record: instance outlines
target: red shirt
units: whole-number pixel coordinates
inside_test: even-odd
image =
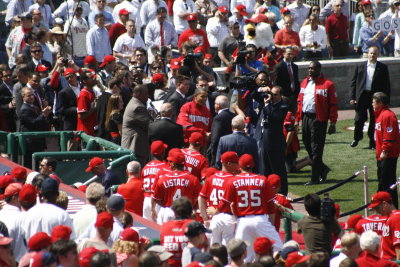
[[[196,151],[191,151],[188,149],[181,149],[185,157],[185,166],[187,170],[188,171],[194,175],[199,179],[200,182],[201,178],[201,172],[204,168],[208,168],[209,164],[207,159],[200,153]]]
[[[117,192],[121,195],[122,195],[126,202],[125,205],[125,209],[138,215],[141,216],[143,215],[143,204],[144,198],[143,183],[141,179],[139,178],[131,178],[128,182],[119,186]]]
[[[356,264],[357,262],[358,266],[367,267],[397,267],[398,265],[394,262],[388,260],[382,259],[377,255],[371,253],[367,251],[362,251],[358,258],[356,260]]]
[[[289,31],[285,28],[284,29],[278,30],[275,35],[274,39],[274,43],[278,45],[295,45],[299,47],[300,49],[301,45],[300,39],[298,33],[294,31],[293,30]],[[297,50],[293,50],[293,56],[296,57],[299,51]]]
[[[386,106],[385,108],[374,111],[376,120],[375,123],[375,130],[376,152],[376,157],[379,161],[382,150],[386,150],[388,154],[388,158],[395,158],[399,156],[400,148],[400,138],[398,121],[395,114],[388,108]]]
[[[183,33],[179,36],[178,43],[178,50],[184,42],[189,41],[190,41],[198,46],[202,46],[205,50],[207,52],[210,45],[205,31],[201,29],[197,29],[193,31],[189,28],[182,32]]]
[[[156,179],[158,178],[158,174],[162,168],[167,167],[167,163],[157,160],[153,160],[145,165],[142,171],[141,175],[143,180],[143,184],[144,196],[147,197],[151,197],[151,190],[154,184]]]
[[[77,114],[81,113],[88,112],[91,108],[92,103],[95,101],[95,93],[91,90],[86,89],[88,88],[83,88],[80,92],[78,97],[77,100]],[[86,118],[84,119],[79,118],[79,115],[77,118],[77,131],[83,131],[90,135],[94,136],[94,128],[97,124],[98,126],[97,116],[97,112],[98,111],[94,112]]]
[[[274,199],[275,194],[273,193],[272,189],[265,176],[251,173],[241,173],[230,179],[228,183],[227,188],[221,200],[230,204],[234,201],[234,208],[236,216],[271,214],[275,212]]]
[[[154,192],[153,197],[155,200],[162,201],[162,206],[166,207],[170,207],[175,199],[185,196],[191,201],[193,206],[196,202],[197,198],[200,191],[201,187],[199,180],[194,176],[188,172],[184,171],[172,171],[174,172],[164,174],[160,176],[158,180],[154,186]]]
[[[169,265],[172,267],[182,267],[181,261],[182,253],[183,248],[188,244],[188,238],[184,235],[185,227],[194,220],[188,219],[185,220],[175,220],[166,222],[161,226],[160,235],[160,242],[165,248],[169,252],[174,255],[169,259]]]
[[[235,176],[230,173],[223,171],[219,171],[214,174],[206,179],[201,191],[200,196],[206,199],[208,207],[213,207],[217,208],[221,199],[224,194],[224,190],[229,180]],[[219,212],[227,213],[231,213],[229,205],[224,205],[220,207],[223,209]]]
[[[398,247],[400,244],[400,211],[398,210],[394,210],[389,216],[383,228],[383,230],[381,242],[381,258],[390,259],[395,259],[396,257],[395,247]]]
[[[349,29],[347,16],[341,13],[341,14],[338,18],[333,12],[327,19],[325,23],[325,29],[326,31],[329,35],[330,40],[342,40],[347,41],[348,39],[348,27]]]
[[[387,216],[377,215],[371,215],[366,218],[364,218],[358,221],[356,225],[354,230],[357,234],[361,235],[362,233],[366,231],[371,230],[375,232],[380,236],[382,236],[383,227],[387,219]]]
[[[285,140],[287,136],[290,131],[294,132],[293,139],[292,137],[292,141],[287,148],[287,154],[289,154],[297,152],[300,150],[300,147],[297,132],[296,132],[294,127],[295,121],[295,115],[290,111],[288,111],[284,121],[284,125],[283,130],[285,138]]]

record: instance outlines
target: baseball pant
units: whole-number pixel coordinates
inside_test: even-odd
[[[152,221],[151,208],[151,197],[146,197],[144,198],[143,207],[143,218],[147,219]],[[157,213],[159,213],[160,207],[157,203],[156,205],[156,209]]]
[[[169,207],[161,207],[158,213],[157,220],[157,224],[161,225],[166,222],[173,220],[174,220],[175,216],[175,215],[171,208]]]
[[[392,185],[396,183],[396,173],[398,156],[394,158],[386,158],[385,160],[377,161],[377,165],[378,187],[378,191],[387,191],[390,187]],[[393,203],[397,210],[398,206],[398,197],[397,188],[388,191],[391,195]]]
[[[234,216],[230,214],[226,213],[220,213],[218,214],[213,216],[210,224],[210,228],[212,231],[211,236],[211,240],[210,244],[219,243],[224,244],[222,245],[227,245],[228,242],[235,237],[235,235],[236,221]]]
[[[266,237],[276,242],[273,244],[273,252],[281,251],[283,244],[278,232],[276,231],[275,227],[271,224],[267,215],[246,215],[248,216],[239,217],[237,221],[237,225],[235,238],[238,238],[248,242],[249,246],[247,248],[247,257],[245,258],[245,262],[252,262],[255,258],[255,254],[253,246],[254,242],[257,237]]]

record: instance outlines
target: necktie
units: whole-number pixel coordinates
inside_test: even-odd
[[[41,99],[39,95],[36,91],[35,89],[34,93],[35,97],[35,101],[37,105],[37,107],[41,108],[39,109],[42,110],[42,103]]]
[[[160,30],[161,42],[161,46],[164,46],[164,30],[163,23],[160,23]]]
[[[287,64],[289,76],[290,80],[291,86],[292,91],[294,91],[293,80],[293,76],[292,69],[290,64]]]

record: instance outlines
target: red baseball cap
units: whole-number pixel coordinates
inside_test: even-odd
[[[90,65],[93,64],[97,63],[97,61],[95,57],[93,56],[86,56],[84,60],[84,64]]]
[[[108,228],[113,228],[114,220],[113,216],[109,213],[107,212],[103,212],[99,214],[98,213],[96,220],[95,227]]]
[[[363,219],[363,216],[360,214],[355,214],[351,216],[350,216],[346,223],[345,230],[355,228],[355,227],[357,224],[359,220]]]
[[[256,253],[260,255],[263,255],[269,252],[275,242],[276,241],[271,240],[266,237],[258,237],[254,242],[253,246]]]
[[[66,68],[64,71],[64,75],[65,77],[76,74],[76,71],[72,68]]]
[[[243,4],[239,4],[238,6],[237,4],[235,11],[233,11],[239,13],[243,16],[247,16],[248,14],[246,10],[246,8]]]
[[[164,83],[164,78],[163,74],[159,73],[155,73],[152,77],[152,83]]]
[[[72,232],[72,230],[69,226],[63,225],[59,225],[54,227],[51,233],[51,238],[52,242],[56,242],[56,241],[61,239],[66,240],[70,240],[70,236]]]
[[[361,4],[362,2],[362,5],[371,5],[371,1],[369,0],[362,0]]]
[[[193,21],[198,20],[198,18],[196,14],[189,14],[187,17],[187,21]]]
[[[204,138],[202,134],[198,132],[194,132],[190,135],[189,142],[189,143],[202,146],[204,145]]]
[[[139,240],[139,235],[137,231],[131,228],[127,228],[123,230],[120,235],[120,239],[126,241],[137,242],[138,244]]]
[[[0,176],[0,188],[5,188],[11,183],[14,181],[13,177],[10,175],[2,175],[4,176]]]
[[[40,64],[34,69],[39,72],[44,72],[48,70],[50,68],[45,66],[46,65]]]
[[[256,14],[258,15],[254,15],[250,18],[252,19],[246,19],[245,22],[246,24],[250,22],[256,23],[260,23],[263,22],[268,23],[269,21],[268,17],[266,15],[262,14]]]
[[[203,53],[201,54],[205,55],[205,50],[203,46],[199,46],[194,49],[194,53]]]
[[[205,53],[204,59],[211,59],[214,57],[212,55],[207,53],[206,55]]]
[[[119,15],[128,15],[131,13],[126,9],[124,8],[119,11]]]
[[[279,175],[275,174],[270,174],[267,179],[272,188],[275,189],[279,188],[281,185],[281,179]]]
[[[182,165],[185,163],[185,158],[183,152],[178,149],[171,149],[168,154],[167,160],[174,163]]]
[[[4,197],[10,197],[16,195],[18,195],[22,187],[22,184],[20,183],[10,183],[6,188],[4,192]]]
[[[213,175],[217,172],[219,171],[219,170],[213,167],[209,167],[211,168],[205,168],[201,171],[201,175],[202,179],[205,179],[212,176]]]
[[[82,267],[90,267],[90,265],[91,257],[96,253],[100,251],[107,252],[109,251],[107,250],[99,250],[94,247],[88,247],[84,249],[79,253],[79,266]]]
[[[228,13],[228,8],[227,10],[226,6],[220,6],[218,9],[219,12],[222,13]]]
[[[37,194],[36,190],[34,186],[30,184],[24,184],[20,190],[19,195],[19,201],[22,202],[35,203],[36,201]]]
[[[296,264],[304,262],[311,258],[311,255],[304,255],[299,252],[293,252],[289,254],[286,260],[286,267],[290,267]]]
[[[173,58],[172,60],[171,58],[170,65],[170,69],[179,69],[181,66],[181,61],[177,58]]]
[[[253,168],[255,164],[254,165],[254,160],[252,156],[253,155],[247,154],[243,154],[239,159],[239,166],[243,168]]]
[[[268,11],[268,8],[266,7],[260,7],[259,10],[259,14],[263,14]]]
[[[43,232],[39,232],[31,236],[31,237],[28,242],[28,246],[29,250],[40,250],[47,247],[51,245],[51,238],[47,233]]]
[[[390,194],[388,192],[382,191],[380,191],[372,195],[371,200],[371,204],[367,207],[371,209],[376,207],[382,203],[385,202],[392,203],[392,199]]]
[[[112,55],[108,55],[103,58],[103,62],[98,66],[103,67],[108,64],[116,61],[116,58]]]
[[[232,162],[233,163],[237,163],[239,162],[239,158],[236,152],[230,151],[226,151],[228,152],[223,153],[221,157],[221,162],[224,163]]]
[[[41,251],[34,254],[31,259],[31,264],[28,266],[32,267],[36,267],[51,266],[53,263],[57,263],[57,260],[55,256],[51,252],[45,251]]]
[[[14,168],[13,168],[10,175],[14,178],[16,178],[18,180],[26,180],[27,176],[27,170],[25,168],[18,166]]]
[[[90,172],[93,168],[98,166],[102,164],[104,164],[104,160],[98,157],[94,157],[90,160],[89,165],[89,166],[86,170],[86,172]]]
[[[168,146],[169,145],[164,144],[164,142],[160,140],[156,140],[158,141],[153,141],[150,148],[151,150],[151,154],[156,155],[158,155],[157,156],[162,154]]]
[[[78,187],[77,190],[82,191],[80,192],[86,193],[86,191],[88,187],[87,185],[82,185]]]
[[[288,12],[290,13],[290,11],[287,7],[283,7],[282,9],[281,7],[280,13],[282,14]]]

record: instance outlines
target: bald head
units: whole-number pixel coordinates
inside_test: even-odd
[[[139,162],[137,161],[132,161],[127,164],[127,172],[130,176],[131,174],[135,176],[141,175],[140,174],[141,170],[141,166]]]
[[[243,131],[245,127],[245,121],[243,116],[239,115],[236,115],[232,120],[231,126],[232,126],[233,131]]]
[[[221,96],[217,96],[216,100],[215,98],[215,102],[216,108],[215,106],[216,111],[218,111],[229,107],[229,102],[228,98],[224,95],[219,95]]]
[[[172,105],[169,103],[164,103],[160,108],[160,113],[162,117],[172,118],[170,117],[172,117],[174,112],[173,109]]]

